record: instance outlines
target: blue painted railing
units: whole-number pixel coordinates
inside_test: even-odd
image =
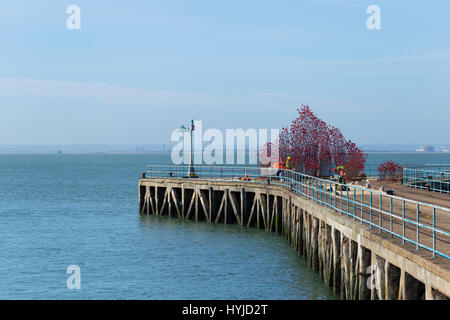
[[[404,168],[420,170],[428,170],[440,172],[445,172],[450,173],[450,164],[426,164],[400,163],[399,165]],[[365,163],[363,173],[368,177],[377,177],[381,174],[380,173],[377,168],[382,164],[380,163]]]
[[[437,192],[450,194],[450,171],[444,171],[424,170],[404,168],[403,171],[403,184],[410,187],[418,189],[423,189]]]
[[[145,178],[158,178],[189,179],[223,181],[240,181],[248,183],[259,183],[281,185],[296,193],[337,211],[362,224],[367,224],[370,229],[376,229],[380,232],[386,232],[392,237],[400,238],[403,244],[408,243],[415,245],[416,250],[423,249],[432,253],[432,257],[438,255],[449,259],[450,237],[449,229],[450,223],[450,208],[442,207],[391,195],[384,192],[369,189],[354,185],[344,185],[334,181],[310,176],[290,170],[269,168],[226,166],[195,166],[196,178],[188,177],[189,166],[149,165],[149,169],[145,174]]]

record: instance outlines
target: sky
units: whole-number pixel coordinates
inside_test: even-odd
[[[203,128],[234,129],[268,129],[285,127],[296,117],[297,107],[307,103],[319,117],[342,130],[344,135],[358,144],[449,144],[450,114],[450,2],[446,0],[422,1],[408,0],[340,0],[152,1],[110,1],[96,0],[10,1],[0,0],[0,145],[31,144],[137,144],[168,143],[173,130],[193,119],[203,121]],[[81,30],[70,30],[65,23],[70,15],[65,12],[70,5],[77,5],[81,11]],[[365,11],[370,4],[380,7],[381,30],[369,30],[365,24],[370,15]]]

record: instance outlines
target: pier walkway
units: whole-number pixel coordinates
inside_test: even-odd
[[[391,288],[399,298],[416,297],[422,280],[427,298],[450,296],[450,208],[398,196],[402,191],[395,185],[396,196],[358,186],[344,186],[332,181],[301,174],[290,170],[253,167],[207,166],[195,166],[197,178],[187,177],[188,166],[163,166],[151,165],[141,180],[139,191],[140,213],[169,214],[175,209],[180,217],[190,218],[191,211],[195,210],[195,219],[204,214],[207,221],[223,222],[223,212],[232,207],[234,214],[227,219],[243,226],[260,225],[260,215],[268,231],[279,230],[298,246],[303,245],[307,259],[322,261],[320,255],[315,259],[305,247],[318,248],[339,257],[343,264],[327,271],[339,272],[346,262],[359,263],[359,272],[364,269],[363,259],[372,251],[371,263],[377,263],[377,258],[383,259],[384,277],[398,283]],[[338,236],[341,248],[324,249],[319,241],[322,233],[324,238]],[[314,223],[318,223],[319,229],[316,241],[307,238]],[[367,293],[360,282],[360,298],[367,298]],[[356,292],[354,288],[345,291],[344,298]],[[379,298],[387,298],[386,293],[379,293]],[[354,264],[351,274],[358,274]],[[405,291],[405,286],[416,289]],[[346,241],[350,241],[350,248],[346,247]],[[351,256],[341,255],[348,252]],[[398,274],[400,282],[396,280]],[[386,282],[385,288],[390,285]]]
[[[394,190],[396,196],[430,204],[442,207],[450,207],[450,194],[431,191],[426,190],[422,189],[417,189],[398,183],[390,181],[386,181],[371,181],[372,189],[377,190],[382,186],[383,186],[385,190]]]

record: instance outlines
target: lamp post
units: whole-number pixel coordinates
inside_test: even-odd
[[[198,177],[195,172],[194,166],[193,163],[193,131],[195,130],[194,121],[195,120],[191,120],[191,123],[189,127],[191,141],[190,160],[190,164],[189,168],[188,175],[190,178],[194,178]]]

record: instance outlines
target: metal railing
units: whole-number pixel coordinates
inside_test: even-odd
[[[404,168],[422,170],[429,170],[441,172],[445,172],[450,173],[450,164],[424,164],[400,163],[399,165]],[[366,175],[368,177],[378,177],[380,174],[378,170],[378,167],[382,164],[380,163],[367,163],[364,165],[364,169],[363,171]]]
[[[285,169],[227,166],[207,166],[199,165],[195,166],[197,177],[191,178],[187,175],[189,166],[150,165],[144,177],[151,178],[193,179],[221,181],[243,181],[249,183],[258,183],[280,185],[296,193],[337,211],[358,222],[368,225],[370,229],[377,229],[379,233],[386,232],[392,237],[400,238],[403,244],[408,243],[415,245],[417,251],[421,248],[431,252],[433,257],[437,255],[450,259],[449,253],[450,249],[450,208],[442,207],[391,195],[383,192],[352,185],[345,185],[334,181],[311,176]]]
[[[445,171],[423,170],[404,168],[403,171],[403,185],[417,189],[423,189],[437,192],[450,194],[450,171]]]
[[[425,170],[429,170],[443,172],[450,172],[450,164],[445,164],[441,163],[441,164],[408,164],[403,166],[403,167],[411,169]]]

